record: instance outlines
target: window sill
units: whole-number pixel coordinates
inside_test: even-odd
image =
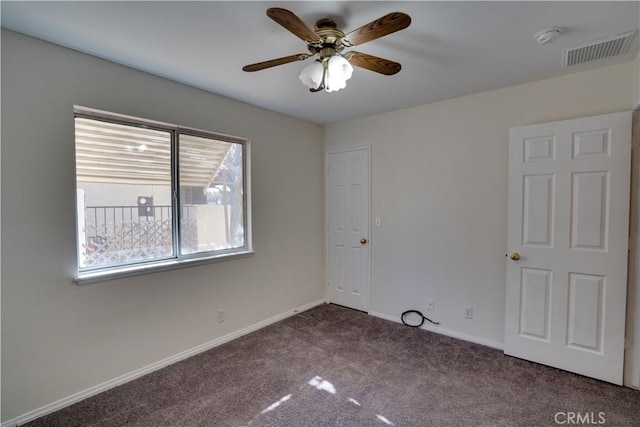
[[[159,272],[172,270],[205,264],[241,258],[248,257],[254,254],[254,250],[246,250],[246,251],[222,254],[206,257],[179,260],[174,259],[123,267],[119,267],[97,271],[90,271],[78,273],[74,280],[79,285],[83,285],[130,277]]]

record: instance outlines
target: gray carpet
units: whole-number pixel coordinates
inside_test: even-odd
[[[78,403],[32,422],[31,426],[386,426],[553,426],[556,413],[563,412],[557,419],[565,423],[567,412],[577,413],[595,423],[604,419],[607,426],[640,426],[640,392],[505,356],[500,351],[387,321],[335,305],[323,305]]]

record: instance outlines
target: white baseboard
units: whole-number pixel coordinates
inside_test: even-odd
[[[436,325],[431,325],[426,322],[419,328],[436,333],[486,346],[504,351],[504,344],[499,342],[473,336],[450,330],[445,329]],[[403,323],[400,317],[388,315],[383,313],[373,312],[369,312],[370,315],[399,323]]]
[[[34,420],[38,418],[66,407],[92,396],[140,377],[152,372],[230,341],[307,310],[325,303],[325,299],[321,299],[290,310],[226,335],[184,351],[141,368],[94,386],[54,402],[2,423],[0,427],[16,427]]]

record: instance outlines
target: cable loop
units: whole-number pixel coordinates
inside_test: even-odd
[[[441,323],[437,322],[436,322],[424,316],[420,311],[416,310],[409,310],[402,313],[401,318],[402,323],[407,326],[412,327],[420,327],[424,324],[424,320],[426,320],[433,324],[438,325]],[[419,324],[415,325],[409,324],[404,319],[406,315],[411,313],[415,313],[420,316],[421,320]]]

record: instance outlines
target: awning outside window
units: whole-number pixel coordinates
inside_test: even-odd
[[[75,124],[76,162],[77,182],[93,182],[130,184],[171,185],[171,132],[126,125],[78,117]],[[179,134],[180,185],[206,189],[213,182],[233,144],[228,142],[184,134]]]

